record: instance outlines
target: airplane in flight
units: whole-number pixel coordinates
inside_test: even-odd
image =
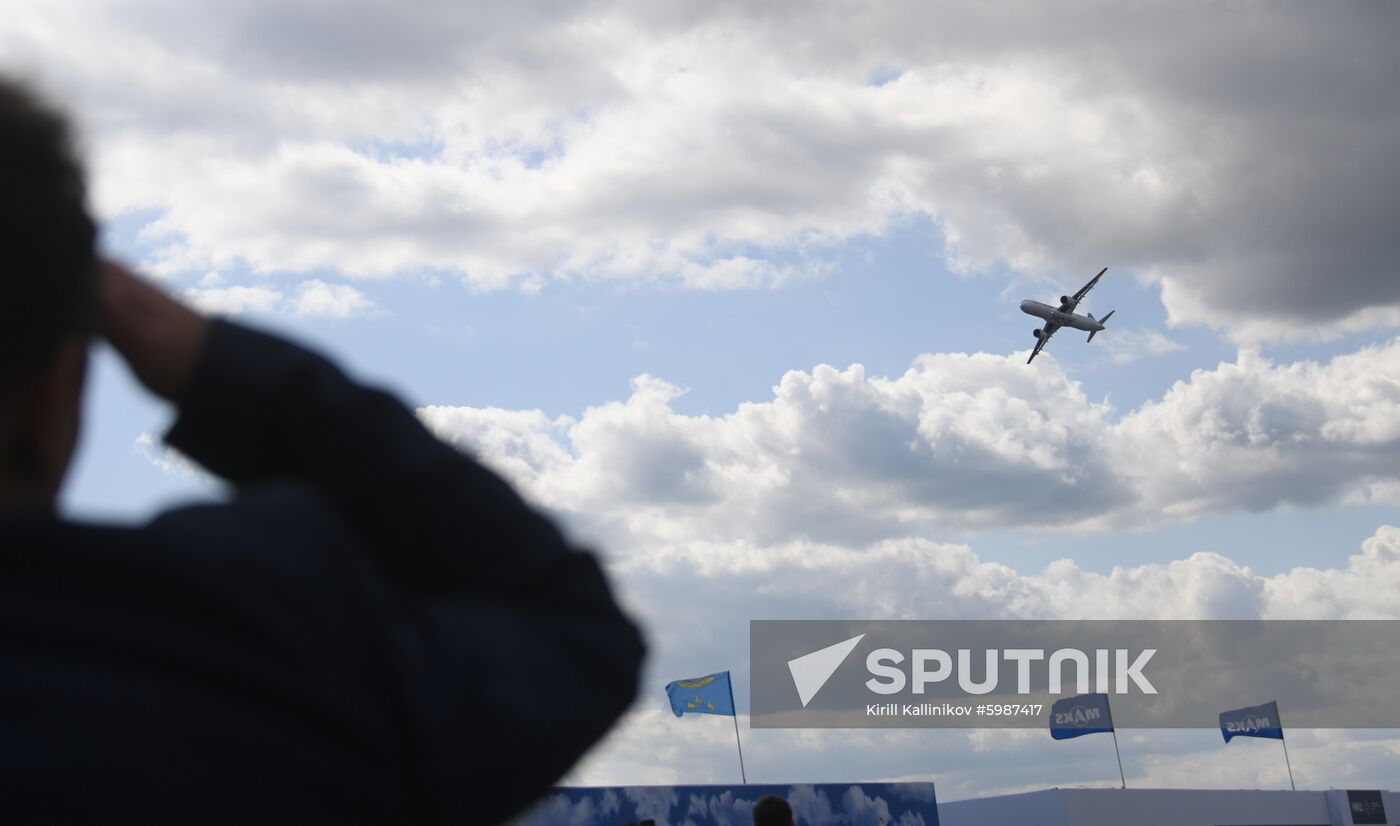
[[[1097,320],[1092,314],[1080,315],[1074,312],[1078,305],[1108,270],[1106,266],[1084,286],[1072,296],[1061,296],[1059,308],[1037,301],[1024,299],[1019,306],[1023,312],[1045,320],[1045,326],[1032,331],[1037,341],[1027,363],[1032,362],[1057,330],[1064,326],[1089,332],[1088,341],[1092,341],[1095,334],[1105,329],[1105,325],[1115,311],[1111,311]]]

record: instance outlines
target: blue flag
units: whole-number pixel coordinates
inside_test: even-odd
[[[1258,737],[1284,740],[1283,733],[1276,700],[1261,705],[1237,709],[1224,712],[1219,715],[1220,729],[1227,744],[1233,737],[1239,736]]]
[[[725,671],[698,678],[673,681],[665,686],[674,714],[679,717],[687,713],[698,713],[735,716],[729,671]]]
[[[1076,737],[1088,734],[1112,732],[1113,728],[1107,693],[1081,695],[1062,699],[1052,705],[1050,720],[1050,730],[1052,738],[1059,740]]]

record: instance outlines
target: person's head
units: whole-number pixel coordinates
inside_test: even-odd
[[[795,826],[792,811],[786,800],[776,795],[765,795],[756,802],[753,808],[753,818],[754,826]]]
[[[87,342],[96,328],[97,268],[94,225],[86,210],[83,178],[65,120],[18,85],[0,78],[0,511],[51,507],[70,461],[77,436]]]

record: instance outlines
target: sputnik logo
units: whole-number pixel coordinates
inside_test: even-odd
[[[861,634],[857,636],[788,661],[788,665],[803,708],[807,706],[811,699],[817,694],[865,635]]]

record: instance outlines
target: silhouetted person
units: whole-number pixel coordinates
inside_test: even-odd
[[[0,633],[0,818],[121,823],[470,823],[493,822],[518,811],[555,781],[619,716],[634,696],[643,649],[636,629],[619,610],[593,557],[573,550],[497,477],[433,437],[394,397],[355,384],[324,359],[278,338],[199,316],[115,265],[98,265],[82,184],[61,120],[11,85],[0,83]],[[54,505],[77,435],[87,346],[94,334],[107,338],[147,388],[177,405],[178,417],[166,440],[235,485],[231,502],[174,509],[137,528],[74,523],[55,515]]]
[[[796,826],[790,805],[784,798],[774,795],[765,795],[755,802],[752,810],[754,826]]]

